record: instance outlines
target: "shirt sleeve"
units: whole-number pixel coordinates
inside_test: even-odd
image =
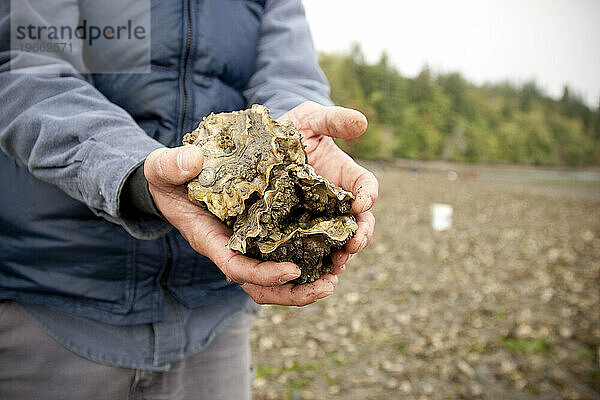
[[[250,79],[244,94],[248,105],[257,103],[266,105],[270,109],[272,117],[276,118],[308,99],[324,105],[333,105],[329,97],[329,85],[322,71],[319,66],[309,27],[305,17],[305,12],[300,0],[267,0],[263,17],[255,71]]]
[[[0,115],[0,149],[37,178],[57,186],[70,196],[84,203],[97,215],[122,226],[136,238],[151,239],[164,235],[172,226],[156,216],[126,217],[120,214],[120,195],[124,184],[130,174],[143,163],[148,154],[163,145],[147,135],[126,111],[109,101],[91,84],[89,76],[82,72],[81,49],[74,48],[68,56],[60,57],[38,53],[10,51],[10,20],[7,2],[2,2],[0,9]],[[79,17],[77,2],[62,0],[50,2],[65,25],[76,25]],[[44,2],[28,2],[31,11],[19,18],[27,18],[28,23],[44,26],[44,16],[49,10],[35,10],[36,6],[49,8]]]

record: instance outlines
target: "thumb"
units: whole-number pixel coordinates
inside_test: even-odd
[[[367,128],[368,123],[366,117],[359,111],[347,108],[336,106],[325,106],[312,102],[305,102],[294,109],[290,112],[293,121],[299,129],[309,129],[316,133],[337,138],[348,139],[357,137],[363,134]]]
[[[167,184],[176,185],[180,185],[190,180],[198,175],[202,169],[203,163],[203,156],[202,152],[198,147],[191,145],[174,148],[164,148],[158,149],[149,154],[144,164],[144,173],[148,182],[155,185],[163,185]]]

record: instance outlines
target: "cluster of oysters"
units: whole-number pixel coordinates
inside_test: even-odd
[[[292,282],[299,284],[311,282],[332,269],[331,252],[340,248],[353,236],[357,229],[355,218],[350,214],[352,194],[334,185],[316,174],[313,168],[308,163],[300,134],[291,121],[274,121],[265,106],[253,105],[250,109],[228,113],[213,114],[203,119],[196,130],[184,136],[183,143],[199,146],[205,155],[202,172],[187,184],[189,198],[205,205],[210,212],[232,228],[233,233],[228,244],[230,249],[264,261],[289,261],[299,265],[302,275]]]

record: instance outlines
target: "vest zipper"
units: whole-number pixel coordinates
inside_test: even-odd
[[[184,58],[183,73],[183,103],[181,119],[181,129],[184,130],[185,129],[184,125],[186,116],[188,110],[189,104],[188,94],[186,84],[187,70],[187,66],[189,57],[191,50],[191,44],[193,31],[192,30],[191,0],[187,0],[187,29],[186,46]]]
[[[183,68],[183,104],[181,118],[181,129],[183,130],[189,102],[186,84],[187,70],[187,66],[191,49],[192,33],[193,35],[192,27],[191,0],[187,0],[187,30],[186,45]],[[165,269],[161,277],[160,283],[162,287],[166,288],[168,280],[172,267],[172,249],[168,237],[166,238],[167,257],[167,261]]]
[[[172,268],[172,251],[170,243],[168,237],[165,238],[167,253],[167,259],[165,268],[160,280],[160,285],[164,288],[168,287],[167,286],[168,279]]]

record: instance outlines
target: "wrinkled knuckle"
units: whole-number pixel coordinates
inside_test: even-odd
[[[236,261],[238,257],[237,253],[232,253],[234,254],[229,255],[223,264],[224,269],[227,270],[232,278],[233,278],[234,274],[236,278],[240,278],[238,276],[238,270]]]
[[[206,242],[211,242],[216,241],[219,234],[218,232],[212,229],[207,229],[204,234],[204,240],[206,240]]]
[[[195,230],[189,230],[189,231],[185,233],[185,237],[188,242],[195,252],[202,254],[203,250],[201,244],[203,242],[202,238],[198,237],[199,233]]]
[[[232,273],[231,273],[227,275],[231,281],[239,285],[243,285],[244,283],[243,279],[240,278],[238,274]]]

